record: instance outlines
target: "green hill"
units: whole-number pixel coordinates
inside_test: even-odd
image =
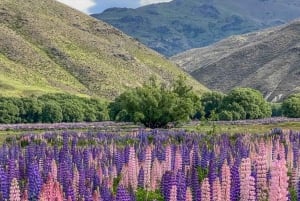
[[[241,34],[271,26],[282,24],[293,19],[300,17],[300,4],[299,0],[174,0],[170,2],[145,6],[135,9],[116,8],[108,9],[102,13],[93,15],[95,17],[109,23],[123,31],[129,35],[138,39],[149,47],[167,56],[171,56],[189,49],[201,47],[208,45],[232,35]]]
[[[163,82],[171,82],[177,76],[184,73],[176,66],[157,53],[149,49],[135,40],[109,25],[79,12],[53,0],[0,0],[0,95],[9,96],[26,96],[32,94],[38,94],[62,92],[66,92],[83,96],[93,96],[111,99],[128,88],[140,86],[153,75]],[[188,81],[199,91],[207,89],[188,76]]]

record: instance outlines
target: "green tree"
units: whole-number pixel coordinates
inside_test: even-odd
[[[219,113],[219,120],[228,121],[232,121],[233,120],[233,116],[232,112],[224,110],[223,111]]]
[[[33,97],[30,97],[26,98],[21,98],[21,100],[23,103],[23,113],[19,115],[21,116],[22,122],[27,123],[36,123],[42,121],[41,117],[42,111],[42,106],[41,102],[36,99],[38,98]]]
[[[283,116],[282,103],[271,103],[272,113],[272,117],[278,117]]]
[[[17,106],[12,103],[14,102],[6,101],[1,101],[0,104],[0,123],[6,123],[4,124],[14,123],[18,123],[19,117],[19,110]]]
[[[44,104],[42,110],[42,121],[45,123],[52,123],[61,122],[63,120],[63,116],[61,107],[60,106],[57,102],[53,101],[49,101],[45,103]]]
[[[295,94],[290,96],[283,101],[282,108],[283,114],[288,117],[295,118],[299,118],[300,116],[300,94]]]
[[[117,97],[114,102],[110,104],[110,115],[112,120],[120,121],[139,122],[150,128],[165,127],[169,122],[180,123],[189,120],[195,113],[199,104],[199,101],[194,102],[198,97],[193,93],[190,87],[185,85],[184,78],[180,78],[169,88],[159,84],[152,78],[148,83],[141,87],[129,90]]]
[[[225,97],[224,94],[217,92],[207,92],[203,94],[201,98],[201,103],[203,106],[204,111],[205,115],[205,118],[207,118],[211,117],[211,114],[213,110],[215,113],[219,113],[220,112],[220,108],[222,104],[224,97]]]
[[[240,119],[253,119],[270,117],[272,113],[270,104],[265,100],[264,100],[263,96],[259,91],[249,88],[238,88],[234,89],[224,98],[222,106],[222,110],[232,111],[236,112],[240,114]]]
[[[74,102],[69,101],[64,103],[61,106],[61,108],[63,116],[63,122],[79,122],[83,121],[84,117],[84,113],[82,106],[74,101]]]

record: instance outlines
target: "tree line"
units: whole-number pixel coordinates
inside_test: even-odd
[[[6,123],[4,124],[15,123],[36,123],[40,122],[45,123],[73,122],[84,122],[82,121],[91,122],[109,120],[109,115],[108,110],[107,103],[99,99],[93,98],[84,98],[72,95],[64,94],[47,94],[37,97],[35,96],[18,98],[14,97],[0,97],[0,123]]]
[[[159,83],[152,77],[151,79],[141,87],[127,90],[110,103],[96,98],[87,98],[64,94],[48,94],[40,96],[35,96],[18,98],[14,97],[0,97],[0,123],[36,123],[40,122],[45,123],[70,122],[91,122],[108,120],[139,123],[143,124],[147,127],[153,128],[166,127],[188,121],[192,119],[221,120],[237,120],[267,118],[273,116],[300,117],[300,94],[292,95],[284,100],[283,103],[272,104],[264,100],[263,96],[259,91],[249,88],[235,88],[227,94],[216,92],[205,92],[201,97],[193,91],[192,87],[187,85],[185,77],[180,77],[169,86]]]

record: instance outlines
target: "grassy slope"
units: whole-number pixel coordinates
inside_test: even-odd
[[[24,96],[32,94],[55,92],[65,92],[85,96],[96,96],[110,99],[116,96],[126,89],[132,87],[140,86],[152,75],[165,82],[171,82],[177,76],[184,73],[177,67],[160,55],[144,46],[111,26],[92,18],[52,0],[1,0],[0,5],[0,85],[1,95],[10,96]],[[188,76],[188,82],[194,86],[197,91],[202,91],[207,89]]]

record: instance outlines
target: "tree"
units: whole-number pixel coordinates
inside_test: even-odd
[[[60,106],[57,102],[53,101],[48,101],[43,105],[42,112],[42,121],[45,123],[52,123],[61,122],[63,120],[63,116],[61,107]]]
[[[84,117],[83,109],[80,104],[76,103],[76,101],[73,102],[70,101],[63,103],[61,106],[62,113],[63,117],[63,121],[66,122],[79,122],[83,121]]]
[[[116,98],[114,102],[109,105],[111,120],[141,123],[148,127],[152,128],[165,127],[170,122],[178,123],[186,121],[193,117],[199,106],[199,100],[192,90],[183,82],[184,78],[180,77],[170,88],[159,84],[153,78],[142,87],[131,89],[123,93],[118,97]]]
[[[224,110],[221,112],[220,112],[219,116],[219,120],[228,121],[232,121],[233,120],[233,116],[232,112],[231,112]]]
[[[0,123],[4,123],[6,124],[13,123],[17,123],[19,118],[19,111],[18,107],[11,102],[9,101],[1,101],[0,104]]]
[[[300,116],[300,94],[295,94],[290,96],[284,100],[282,106],[283,114],[288,117],[295,118],[299,118]]]
[[[30,97],[28,98],[21,98],[21,100],[23,103],[23,112],[20,116],[22,120],[22,122],[27,123],[36,123],[41,121],[42,107],[42,106],[41,102],[37,100],[38,99],[34,97]]]
[[[259,91],[249,88],[238,88],[234,89],[224,98],[222,106],[222,110],[232,111],[233,112],[234,111],[240,114],[240,119],[254,119],[270,117],[272,113],[271,107],[269,103],[265,100],[264,100],[263,96]]]
[[[216,112],[214,113],[218,113],[220,112],[220,108],[222,104],[224,97],[225,97],[224,94],[217,92],[207,92],[203,94],[201,98],[201,103],[202,103],[205,115],[205,118],[209,118],[211,115],[212,111]]]

